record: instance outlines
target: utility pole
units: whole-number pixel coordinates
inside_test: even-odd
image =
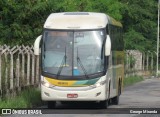
[[[158,22],[157,35],[157,63],[156,67],[157,66],[156,71],[156,75],[158,78],[158,67],[159,63],[158,65],[159,61],[159,8],[160,0],[158,0]]]

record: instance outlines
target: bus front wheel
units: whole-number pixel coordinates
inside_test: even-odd
[[[119,82],[118,93],[118,95],[116,97],[112,98],[112,104],[117,105],[119,104],[119,97],[121,93],[121,86]]]
[[[48,108],[51,109],[55,108],[56,104],[56,102],[54,101],[48,101]]]
[[[105,100],[100,102],[100,107],[104,109],[107,109],[108,107],[108,100]]]

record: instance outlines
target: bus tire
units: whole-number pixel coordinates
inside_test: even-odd
[[[121,86],[119,82],[118,91],[118,95],[116,97],[112,98],[112,104],[114,105],[118,105],[119,103],[119,98],[121,91]]]
[[[108,99],[100,102],[100,107],[104,109],[107,109],[109,105],[110,99],[109,100],[110,96],[110,82],[109,85],[109,90],[108,95]]]
[[[104,109],[107,109],[108,107],[108,100],[105,100],[100,102],[100,107]]]
[[[54,109],[56,106],[56,101],[48,101],[48,109]]]

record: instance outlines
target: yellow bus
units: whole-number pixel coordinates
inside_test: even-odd
[[[44,25],[43,35],[38,36],[34,44],[34,51],[35,55],[41,55],[41,94],[42,100],[48,102],[48,108],[55,108],[57,101],[63,102],[72,101],[93,101],[99,104],[103,108],[107,108],[109,103],[118,104],[123,84],[124,70],[124,45],[122,35],[122,24],[118,22],[109,16],[103,13],[87,12],[64,12],[60,13],[53,13],[49,15]]]

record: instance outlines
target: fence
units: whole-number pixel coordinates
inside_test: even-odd
[[[9,95],[12,96],[16,95],[16,93],[20,92],[24,87],[33,86],[37,86],[39,83],[39,56],[35,56],[33,52],[33,46],[23,46],[25,45],[20,46],[16,46],[12,47],[5,45],[1,46],[0,47],[0,98],[2,98]],[[144,71],[145,73],[146,71],[144,66],[148,66],[146,68],[148,71],[149,62],[148,64],[149,58],[147,55],[146,58],[143,54],[143,53],[136,52],[126,51],[125,73],[126,76],[131,75],[139,74],[144,75]],[[153,55],[151,61],[151,66],[153,66]],[[134,58],[141,58],[139,59],[132,59],[132,57]],[[136,66],[136,62],[139,66],[140,64],[140,67]],[[137,57],[136,57],[135,53],[138,53]],[[134,69],[137,68],[139,69]]]
[[[7,95],[14,95],[20,91],[21,91],[22,88],[33,85],[38,85],[39,81],[39,56],[35,56],[33,52],[33,46],[23,46],[25,45],[19,46],[15,46],[11,48],[10,46],[4,45],[5,46],[0,46],[0,98],[4,97]]]
[[[154,67],[156,63],[154,61],[156,58],[156,54],[153,52],[148,52],[150,51],[144,52],[143,53],[137,50],[128,50],[126,51],[125,52],[125,75],[126,77],[132,75],[141,75],[143,76],[154,75],[155,69],[155,67]]]

